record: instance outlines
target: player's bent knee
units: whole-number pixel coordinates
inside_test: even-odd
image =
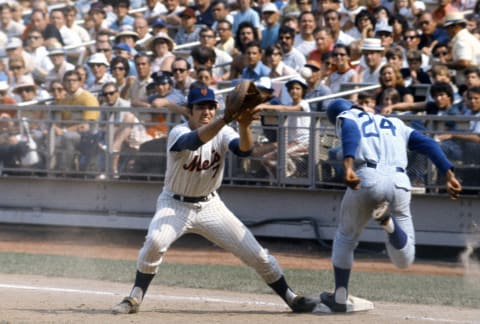
[[[137,265],[138,270],[143,273],[154,274],[157,272],[158,266],[162,263],[163,256],[167,249],[167,247],[163,245],[161,241],[149,236],[146,240],[139,254]]]

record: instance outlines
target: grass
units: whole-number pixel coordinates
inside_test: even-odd
[[[468,281],[459,276],[424,275],[416,274],[370,273],[353,272],[351,277],[350,290],[354,295],[376,301],[397,302],[415,304],[428,304],[458,306],[476,308],[480,307],[480,285],[478,281]],[[16,253],[0,253],[0,273],[11,274],[39,275],[55,277],[67,277],[118,282],[133,283],[136,266],[135,261],[110,260],[102,259]],[[256,293],[272,293],[270,289],[258,276],[253,270],[247,267],[217,265],[193,265],[171,264],[166,263],[161,266],[158,274],[152,284],[193,288],[214,289]],[[317,270],[285,270],[286,278],[294,289],[307,295],[316,294],[322,291],[331,289],[333,285],[333,276],[331,271]]]

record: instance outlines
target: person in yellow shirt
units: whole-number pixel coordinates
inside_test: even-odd
[[[100,115],[100,110],[83,110],[79,111],[75,110],[66,109],[56,112],[56,119],[60,121],[55,125],[56,145],[57,150],[56,159],[56,169],[64,171],[70,171],[75,170],[74,157],[80,145],[83,136],[94,134],[97,127],[96,123]],[[77,71],[72,70],[65,73],[63,79],[63,84],[67,94],[65,98],[58,101],[58,106],[67,106],[98,107],[99,103],[96,97],[91,93],[81,87],[80,76]]]

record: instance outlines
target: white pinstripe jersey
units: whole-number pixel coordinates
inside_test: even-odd
[[[355,155],[355,160],[360,163],[365,162],[370,162],[390,166],[406,168],[408,163],[407,156],[407,143],[413,129],[397,118],[391,117],[386,117],[382,115],[369,113],[359,109],[351,109],[340,114],[337,119],[336,129],[338,137],[341,138],[341,126],[340,119],[350,119],[356,123],[361,135],[360,144]]]
[[[173,193],[185,196],[198,197],[205,196],[219,188],[222,182],[225,163],[225,156],[229,149],[228,146],[231,140],[239,137],[238,133],[229,126],[224,126],[215,137],[194,151],[187,150],[179,151],[169,151],[181,135],[192,132],[187,122],[176,126],[171,130],[168,136],[167,147],[167,167],[165,181],[165,189]]]

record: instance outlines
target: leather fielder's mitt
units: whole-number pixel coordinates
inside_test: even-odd
[[[232,92],[227,95],[224,116],[224,120],[227,124],[236,119],[245,111],[251,109],[264,102],[272,98],[272,93],[266,90],[260,89],[256,87],[253,81],[247,80],[240,83],[236,85]]]

